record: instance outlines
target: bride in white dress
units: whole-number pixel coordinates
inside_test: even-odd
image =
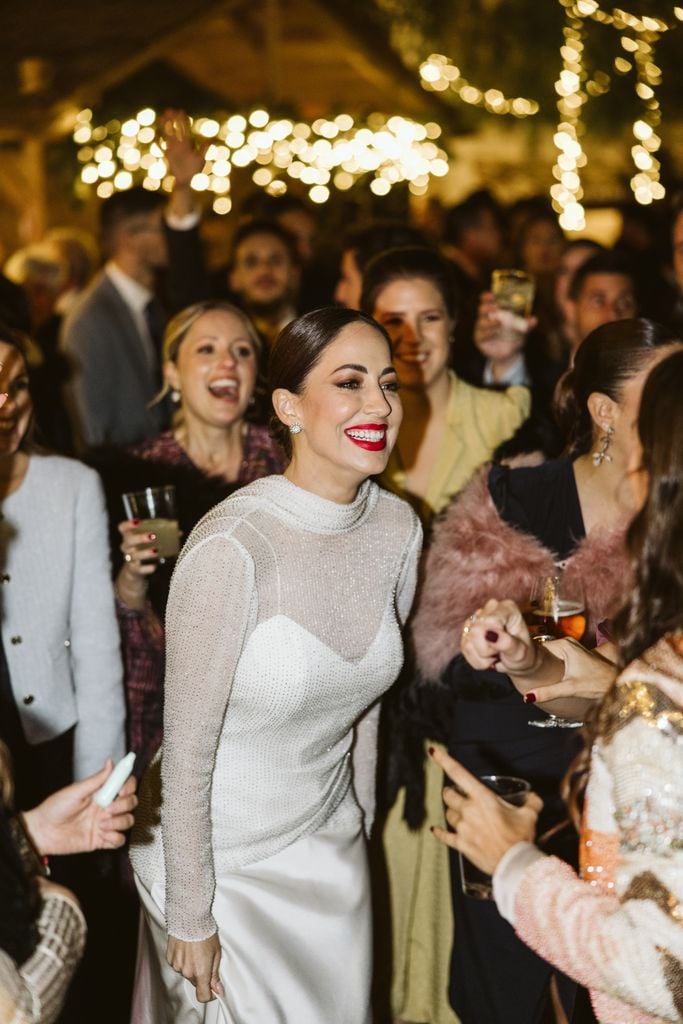
[[[413,600],[421,538],[419,522],[409,506],[368,479],[383,472],[403,415],[388,338],[372,319],[353,311],[332,308],[309,313],[284,329],[272,352],[270,372],[274,408],[292,456],[284,476],[268,477],[247,486],[214,508],[191,533],[174,573],[167,613],[167,656],[163,754],[146,775],[131,855],[146,917],[133,1020],[143,1024],[370,1024],[371,924],[365,837],[372,823],[378,701],[397,676],[402,663],[401,629]],[[215,378],[231,376],[230,367],[216,368]],[[159,826],[159,780],[164,790]]]

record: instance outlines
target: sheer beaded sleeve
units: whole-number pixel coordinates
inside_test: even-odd
[[[379,702],[369,709],[356,725],[353,755],[353,785],[357,800],[362,810],[365,834],[369,839],[374,821],[375,807],[377,749],[377,736],[380,706]],[[403,627],[408,617],[416,590],[418,560],[420,555],[422,538],[422,529],[419,521],[415,515],[411,536],[407,546],[403,564],[396,588],[396,610],[399,621]]]
[[[413,604],[417,583],[419,558],[421,553],[423,535],[422,526],[416,515],[413,522],[411,535],[396,588],[396,602],[397,612],[400,624],[404,626],[408,618]]]
[[[191,538],[178,564],[172,582],[166,617],[167,648],[162,769],[162,831],[166,870],[166,913],[168,933],[187,942],[207,938],[217,930],[211,912],[215,885],[210,812],[211,786],[217,745],[227,707],[233,675],[245,641],[256,617],[253,563],[240,544],[226,533],[218,533],[192,544]]]

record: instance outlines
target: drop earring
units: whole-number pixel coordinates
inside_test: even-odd
[[[300,423],[296,422],[289,426],[290,434],[295,435],[301,433],[303,428]]]
[[[614,428],[610,425],[607,429],[600,442],[601,446],[598,450],[592,453],[593,466],[599,467],[603,462],[611,462],[612,458],[608,451],[611,444],[614,432]]]
[[[181,397],[181,392],[177,389],[172,389],[170,397],[174,404],[179,404]]]

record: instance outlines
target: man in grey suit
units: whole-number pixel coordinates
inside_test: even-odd
[[[192,175],[203,168],[204,152],[193,145],[189,132],[174,131],[185,116],[172,111],[171,130],[166,132],[166,156],[176,183],[167,212],[165,196],[139,187],[116,193],[102,203],[100,220],[103,247],[108,260],[64,320],[61,345],[72,365],[69,398],[78,446],[81,450],[104,445],[128,445],[160,432],[168,423],[168,407],[163,404],[151,405],[161,385],[160,347],[167,314],[154,293],[159,271],[165,271],[170,312],[208,296],[198,229],[199,214],[194,210],[190,184]]]

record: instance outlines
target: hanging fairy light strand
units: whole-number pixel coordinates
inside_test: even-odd
[[[673,20],[643,16],[615,7],[608,11],[601,9],[597,0],[559,0],[565,11],[565,41],[561,51],[563,67],[556,89],[559,96],[558,107],[561,117],[554,139],[559,153],[553,173],[558,180],[551,188],[553,206],[560,215],[560,223],[568,230],[581,230],[585,225],[585,213],[580,202],[583,194],[579,170],[587,161],[579,140],[584,129],[580,119],[581,109],[588,96],[594,96],[609,89],[610,79],[604,72],[596,72],[589,82],[583,59],[583,20],[590,19],[621,31],[621,45],[626,54],[614,58],[614,71],[621,76],[635,71],[635,91],[644,108],[632,127],[635,142],[630,152],[636,169],[630,183],[636,201],[641,204],[649,204],[664,197],[666,191],[660,180],[660,164],[655,155],[661,146],[661,140],[656,130],[661,122],[660,104],[655,91],[662,81],[661,69],[655,63],[655,46],[661,35],[677,26],[677,22],[683,21],[683,8],[673,7]]]
[[[587,162],[581,143],[581,137],[585,129],[581,118],[582,108],[588,97],[585,87],[587,77],[583,62],[584,41],[583,36],[583,24],[576,5],[570,0],[560,0],[566,8],[566,23],[563,31],[564,43],[561,48],[562,68],[554,89],[558,95],[557,107],[560,117],[554,139],[558,154],[552,173],[556,181],[551,187],[550,191],[553,207],[559,215],[559,223],[564,230],[579,231],[585,229],[585,210],[581,202],[583,195],[580,172]]]
[[[446,56],[439,54],[432,54],[420,65],[419,70],[422,87],[429,91],[444,92],[449,91],[467,104],[483,108],[491,114],[510,115],[522,119],[536,114],[539,110],[539,105],[535,100],[522,97],[507,98],[500,90],[493,88],[483,90],[471,84],[462,74],[459,68]]]
[[[194,191],[213,193],[213,210],[222,215],[231,211],[231,176],[233,169],[253,167],[252,181],[272,195],[284,195],[292,179],[305,185],[312,203],[325,203],[333,188],[343,192],[368,175],[371,191],[378,196],[388,195],[394,185],[405,181],[413,195],[425,195],[432,177],[444,177],[449,170],[448,153],[437,145],[442,129],[436,122],[420,123],[404,117],[371,114],[366,122],[358,122],[348,113],[310,123],[275,118],[262,109],[223,118],[201,117],[191,121],[193,134],[209,142],[204,169],[191,180]],[[93,112],[87,108],[78,114],[73,134],[81,164],[79,187],[86,190],[94,186],[101,199],[139,183],[148,190],[172,190],[173,184],[157,134],[157,112],[147,107],[123,122],[113,120],[104,125],[93,125]]]

